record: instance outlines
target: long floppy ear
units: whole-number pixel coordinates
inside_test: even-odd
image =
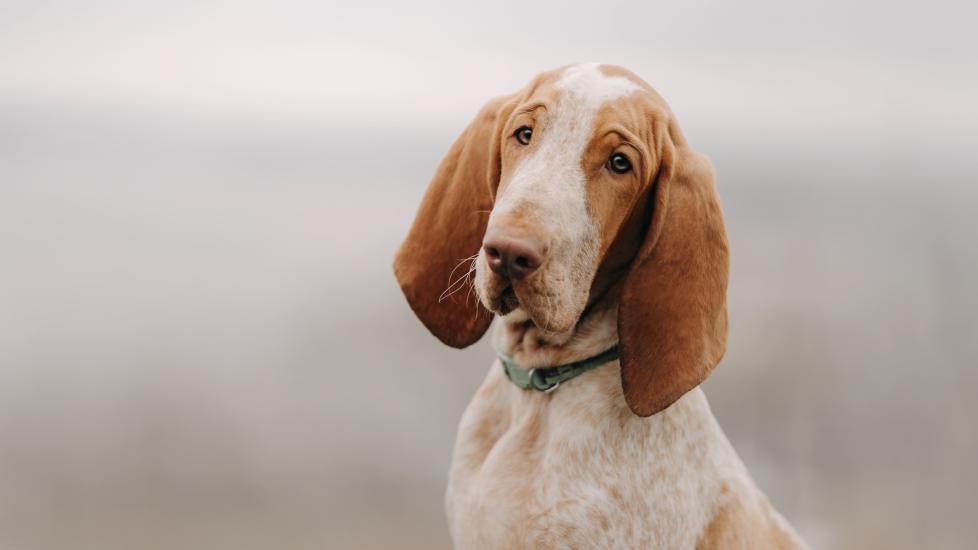
[[[403,292],[415,314],[436,337],[449,346],[463,348],[479,340],[492,321],[492,314],[467,292],[471,261],[481,246],[500,173],[499,149],[502,126],[513,107],[512,96],[495,98],[485,106],[455,142],[438,168],[427,190],[408,234],[395,256],[394,271]]]
[[[708,159],[689,148],[676,127],[670,125],[672,138],[664,137],[659,172],[653,191],[652,218],[644,241],[633,262],[624,284],[619,314],[622,383],[626,401],[633,412],[640,416],[650,416],[665,409],[708,377],[725,352],[727,331],[726,291],[729,269],[728,247],[720,204],[714,185],[713,171]]]

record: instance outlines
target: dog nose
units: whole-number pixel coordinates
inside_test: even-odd
[[[492,271],[501,276],[514,280],[522,279],[535,271],[543,262],[545,251],[543,244],[537,239],[530,236],[509,234],[505,232],[489,230],[486,235],[483,244],[487,260]]]

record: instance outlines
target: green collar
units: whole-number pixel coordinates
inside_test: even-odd
[[[616,345],[597,355],[575,362],[551,367],[526,369],[518,365],[513,358],[501,353],[497,354],[501,362],[505,375],[513,384],[522,389],[531,389],[546,393],[553,391],[563,382],[576,377],[604,364],[619,359],[619,353],[618,346]]]

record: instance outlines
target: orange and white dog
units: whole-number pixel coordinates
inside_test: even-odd
[[[448,520],[455,547],[471,549],[563,548],[780,549],[807,547],[756,486],[714,418],[700,386],[724,354],[727,331],[728,246],[711,164],[688,144],[667,104],[650,86],[624,68],[586,63],[543,73],[518,93],[492,100],[461,135],[439,167],[395,261],[395,273],[411,307],[432,333],[449,346],[465,347],[480,339],[496,314],[501,317],[492,340],[500,356],[464,414],[459,427],[447,493]],[[477,300],[455,291],[472,284]]]

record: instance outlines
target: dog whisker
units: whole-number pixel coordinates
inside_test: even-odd
[[[475,264],[478,254],[461,259],[449,275],[449,285],[438,298],[438,302],[440,303],[466,286],[467,283],[471,284],[470,276],[475,270]],[[471,261],[469,269],[462,274],[458,279],[451,280],[455,273],[467,261]]]
[[[456,271],[467,261],[474,260],[478,256],[478,252],[472,256],[461,259],[451,272],[448,278],[450,282]]]

